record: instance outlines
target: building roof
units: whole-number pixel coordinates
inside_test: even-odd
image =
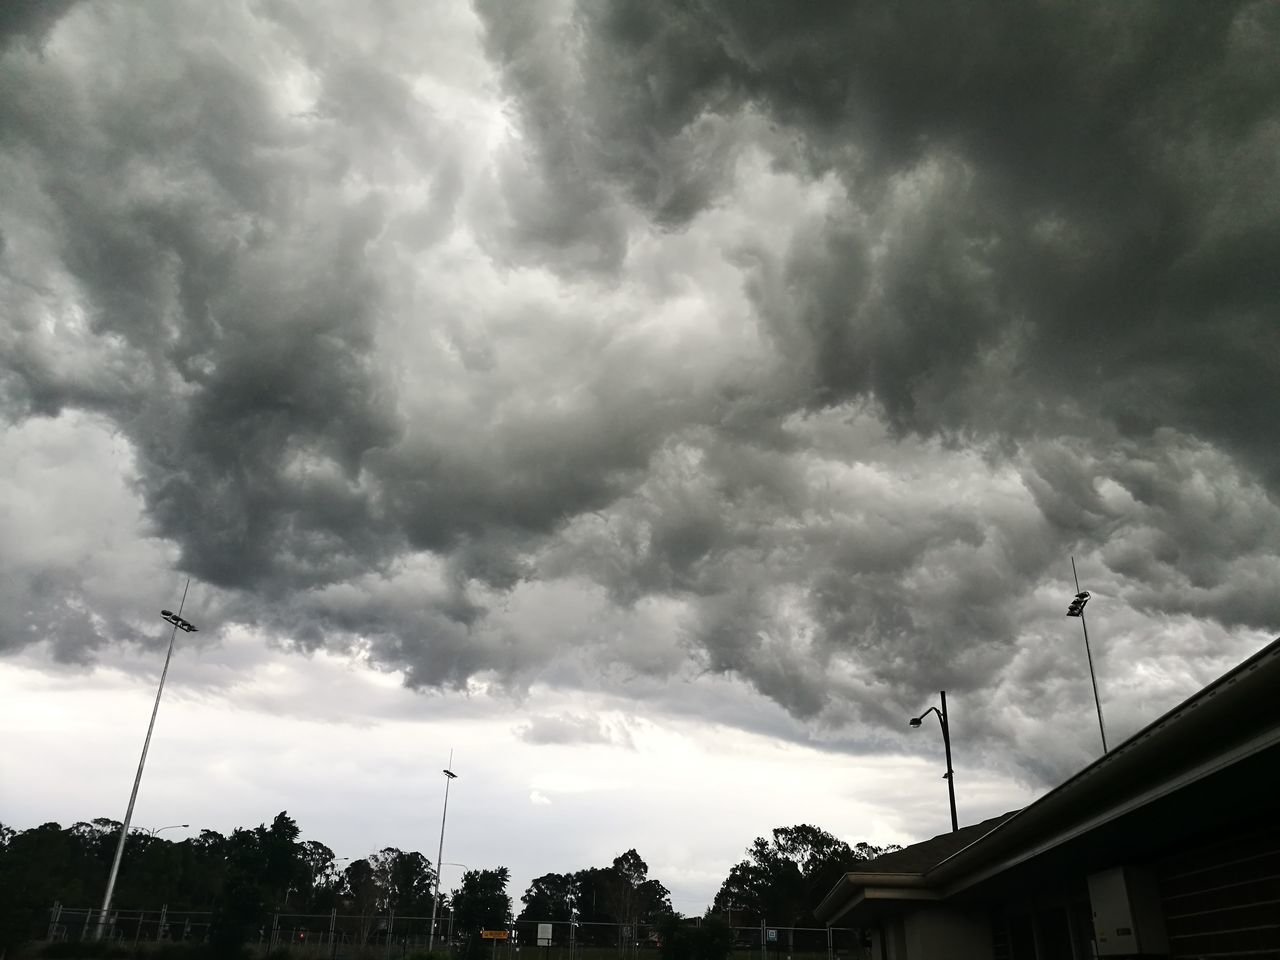
[[[987,834],[1018,812],[1014,810],[982,821],[885,854],[859,865],[857,873],[895,874],[900,873],[923,874]]]
[[[1207,806],[1219,806],[1218,815],[1229,818],[1232,806],[1257,800],[1257,773],[1269,774],[1280,759],[1280,711],[1275,710],[1275,690],[1280,688],[1280,642],[1279,638],[1025,808],[886,855],[845,874],[814,911],[827,924],[880,902],[896,899],[947,899],[1063,851],[1118,842],[1137,845],[1144,834],[1169,829],[1181,820],[1156,817],[1150,812],[1167,809],[1171,799],[1201,793],[1192,818],[1183,812],[1180,819],[1206,822]],[[1237,770],[1239,782],[1230,790],[1203,793],[1208,784],[1223,784]]]

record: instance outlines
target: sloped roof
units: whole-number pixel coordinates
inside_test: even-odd
[[[958,830],[941,834],[932,838],[880,856],[857,866],[857,873],[885,873],[924,874],[940,863],[982,837],[1019,811],[1013,810]]]
[[[1075,843],[1127,815],[1217,776],[1253,757],[1280,757],[1280,715],[1275,708],[1275,691],[1280,688],[1280,643],[1277,639],[1023,809],[879,857],[846,874],[817,906],[814,914],[827,924],[870,900],[948,898],[1064,844]],[[1262,780],[1275,780],[1269,772]]]

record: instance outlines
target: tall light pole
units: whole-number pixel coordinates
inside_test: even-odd
[[[190,582],[188,577],[177,615],[167,610],[161,610],[162,617],[173,625],[167,652],[137,770],[109,875],[98,922],[95,928],[94,940],[100,939],[105,930],[113,892],[139,788],[173,650],[176,633],[179,628],[189,633],[198,631],[196,627],[181,616]]]
[[[1098,719],[1101,738],[1104,754],[1108,753],[1105,728],[1089,641],[1084,609],[1091,597],[1090,592],[1080,590],[1076,567],[1073,556],[1071,562],[1077,593],[1068,606],[1067,617],[1078,617],[1081,621],[1091,679]]]
[[[939,718],[943,737],[946,760],[946,772],[944,776],[948,783],[951,819],[953,832],[958,831],[958,823],[954,787],[954,781],[945,691],[940,691],[941,711],[936,706],[932,706],[918,716],[913,718],[909,722],[911,727],[918,728],[922,725],[923,719],[931,713],[935,713]]]
[[[442,863],[443,844],[447,815],[447,808],[449,788],[452,779],[456,779],[457,775],[447,767],[442,771],[446,778],[446,786],[444,797],[441,828],[440,833],[433,896],[432,913],[429,931],[428,953],[432,951],[434,946],[436,919],[438,910],[440,873]],[[452,766],[452,750],[450,756],[450,766]]]

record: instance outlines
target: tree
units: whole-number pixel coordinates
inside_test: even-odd
[[[331,909],[336,878],[334,855],[333,849],[318,841],[308,840],[300,843],[298,847],[298,856],[304,868],[303,882],[299,889],[307,907],[313,909],[323,907]]]
[[[269,905],[284,903],[292,887],[305,885],[307,870],[298,841],[299,830],[295,821],[283,810],[273,820],[270,827],[262,824],[252,830],[238,829],[222,844],[226,865],[225,880],[211,919],[210,942],[219,955],[232,956],[240,953],[245,942],[264,924]]]
[[[265,886],[271,903],[280,904],[285,902],[292,887],[305,885],[307,881],[307,869],[298,840],[300,831],[295,821],[283,811],[273,819],[270,828],[260,825],[255,831],[261,858],[261,879]]]
[[[667,888],[656,880],[648,879],[648,866],[633,847],[615,859],[604,884],[609,909],[617,922],[633,926],[673,912]]]
[[[569,874],[548,873],[533,880],[520,900],[525,905],[517,918],[518,921],[568,921],[574,919],[575,907],[578,897],[578,885],[575,875]]]
[[[235,829],[224,845],[227,864],[227,876],[211,918],[209,940],[215,954],[220,957],[234,957],[242,954],[244,944],[261,928],[267,909],[265,886],[264,854],[261,843],[266,828],[260,827],[255,830]]]
[[[367,941],[372,928],[372,920],[378,909],[384,894],[377,881],[376,873],[370,861],[366,859],[360,859],[349,863],[343,874],[343,892],[348,901],[355,906],[360,918],[360,939],[362,943]]]
[[[435,873],[424,855],[415,851],[405,852],[393,847],[387,847],[369,859],[380,891],[381,907],[385,910],[394,910],[403,914],[429,912]]]
[[[813,908],[840,875],[862,862],[896,847],[879,848],[865,843],[853,847],[824,830],[808,824],[773,829],[770,838],[758,837],[747,850],[748,857],[734,866],[715,897],[714,908],[717,913],[741,912],[752,921],[768,920],[786,926],[819,926],[812,914]]]
[[[490,870],[467,870],[462,877],[460,887],[452,893],[455,929],[468,937],[468,956],[479,956],[480,944],[479,931],[487,929],[505,929],[510,925],[512,904],[505,890],[509,879],[509,871],[505,866]]]

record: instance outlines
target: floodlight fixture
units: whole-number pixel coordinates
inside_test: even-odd
[[[181,629],[188,633],[193,632],[197,632],[198,628],[195,625],[169,610],[162,610],[161,613],[162,618],[174,625],[176,629]]]

